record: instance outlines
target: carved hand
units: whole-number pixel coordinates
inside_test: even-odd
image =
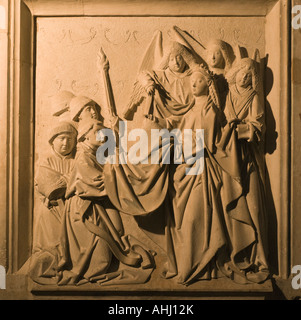
[[[143,72],[138,76],[138,80],[142,86],[146,91],[148,95],[153,95],[155,91],[155,83],[154,81],[148,73],[144,72]]]
[[[55,206],[58,206],[58,202],[55,200],[50,200],[47,198],[45,198],[43,204],[49,209],[50,209]]]
[[[237,125],[238,123],[239,125],[240,121],[238,118],[235,118],[229,121],[229,125],[231,128],[235,128]]]
[[[119,120],[120,120],[118,116],[114,115],[116,116],[112,116],[109,121],[110,121],[110,125],[111,129],[115,131],[117,134],[119,131]]]
[[[165,128],[167,127],[167,124],[165,120],[157,118],[157,117],[151,114],[146,114],[145,117],[150,120],[154,122],[155,123],[157,123],[160,127]]]

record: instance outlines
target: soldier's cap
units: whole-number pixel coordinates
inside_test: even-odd
[[[71,100],[75,97],[73,93],[69,91],[61,91],[54,96],[51,101],[52,111],[53,109],[52,114],[54,116],[59,116],[64,113],[69,111],[70,105]]]
[[[105,128],[102,122],[93,118],[82,121],[80,121],[78,127],[78,132],[77,141],[80,142],[84,141],[87,134],[95,127],[101,129]]]
[[[79,121],[79,116],[82,111],[84,108],[86,106],[92,104],[90,105],[95,105],[96,103],[91,99],[85,96],[77,96],[72,99],[70,103],[70,112],[71,120],[75,121]]]
[[[77,131],[75,127],[69,122],[65,122],[65,121],[63,122],[59,122],[55,127],[51,129],[48,142],[49,142],[50,145],[52,145],[54,139],[59,135],[65,133],[69,133],[75,136],[76,138],[77,134]]]

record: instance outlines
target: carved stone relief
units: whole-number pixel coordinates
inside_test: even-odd
[[[38,284],[69,285],[96,282],[102,285],[134,284],[151,281],[153,270],[159,270],[164,279],[186,286],[198,281],[227,277],[240,284],[265,282],[270,276],[267,241],[265,165],[264,148],[265,137],[264,44],[264,19],[258,18],[227,18],[202,17],[180,18],[136,17],[134,25],[129,18],[105,18],[38,18],[37,23],[36,128],[35,199],[33,253],[23,268]],[[161,134],[158,144],[152,144],[153,132]],[[146,140],[134,129],[145,132]],[[137,161],[125,161],[128,155]]]

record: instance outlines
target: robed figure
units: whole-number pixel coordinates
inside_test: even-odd
[[[170,165],[170,181],[169,196],[171,200],[172,210],[167,213],[166,245],[169,260],[166,266],[165,277],[174,278],[178,283],[189,285],[195,281],[204,279],[208,280],[219,277],[220,273],[216,264],[216,256],[219,251],[226,243],[223,227],[221,212],[221,204],[219,196],[220,190],[222,184],[220,170],[220,166],[215,158],[216,151],[215,143],[220,137],[220,133],[224,120],[222,112],[217,104],[217,92],[213,76],[202,66],[192,71],[190,82],[194,99],[191,107],[184,115],[177,117],[172,117],[173,129],[178,128],[183,136],[184,151],[182,163],[174,163]],[[187,151],[185,144],[191,144],[191,150]],[[192,132],[191,138],[185,134],[187,130]]]
[[[223,175],[223,187],[221,191],[221,197],[223,202],[226,231],[229,241],[226,255],[222,258],[225,273],[240,283],[253,282],[261,282],[267,279],[268,275],[267,248],[267,228],[264,177],[265,164],[262,144],[264,139],[265,125],[264,108],[259,97],[259,81],[254,60],[247,57],[238,61],[227,76],[230,89],[226,100],[225,113],[228,122],[224,129],[223,136],[218,146],[227,153],[231,149],[233,156],[224,158],[232,159]],[[234,165],[238,166],[238,173],[235,177],[232,173]],[[232,150],[236,150],[234,157]]]
[[[143,248],[141,243],[129,235],[125,235],[121,218],[119,213],[109,200],[104,181],[103,166],[96,160],[96,152],[101,143],[97,132],[104,128],[102,122],[95,119],[89,119],[79,123],[78,147],[74,165],[66,192],[66,206],[61,238],[62,254],[58,268],[60,274],[59,285],[68,284],[78,284],[88,282],[97,282],[103,284],[117,284],[144,283],[149,277],[153,269],[152,254]]]

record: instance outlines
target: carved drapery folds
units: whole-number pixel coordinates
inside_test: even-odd
[[[164,251],[166,264],[160,268],[165,279],[187,286],[196,281],[227,277],[238,283],[263,283],[269,276],[267,229],[264,144],[265,138],[265,94],[263,86],[264,66],[258,51],[247,53],[236,43],[235,47],[220,39],[212,39],[206,43],[201,43],[202,38],[174,26],[168,34],[168,39],[164,39],[161,31],[156,31],[140,63],[129,100],[118,115],[115,104],[115,83],[111,83],[109,71],[115,67],[109,64],[110,57],[100,50],[95,54],[95,72],[99,77],[105,92],[107,118],[103,119],[103,108],[89,97],[61,90],[53,98],[51,116],[57,124],[48,136],[51,154],[41,159],[35,180],[40,203],[34,231],[34,245],[32,255],[23,268],[37,283],[60,285],[96,282],[102,285],[141,283],[149,282],[156,265],[155,251],[124,228],[124,216],[131,216],[141,232]],[[135,129],[144,131],[147,143],[153,132],[161,132],[158,144],[136,145],[132,154],[124,143],[127,121]],[[71,32],[64,30],[61,41],[90,43],[96,36],[96,29],[90,29],[87,35],[77,39]],[[103,144],[109,149],[102,155],[108,158],[112,149],[116,160],[102,164],[99,149]],[[135,32],[128,32],[124,41],[140,41]],[[110,30],[105,29],[105,39],[114,44],[118,39],[113,39]],[[133,121],[138,110],[142,115],[142,123]],[[130,154],[138,161],[125,161]]]

